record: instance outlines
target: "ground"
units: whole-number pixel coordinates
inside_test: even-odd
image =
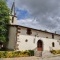
[[[47,57],[43,58],[44,57],[40,58],[42,57],[38,57],[32,56],[34,57],[25,57],[13,58],[0,58],[0,60],[60,60],[60,56],[51,57]]]

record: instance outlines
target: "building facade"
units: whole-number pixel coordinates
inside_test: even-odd
[[[23,26],[17,25],[14,23],[13,23],[9,25],[10,29],[9,27],[9,40],[7,48],[13,50],[20,50],[18,51],[26,50],[30,50],[43,51],[49,51],[53,49],[55,50],[59,50],[60,48],[60,35],[58,34],[49,32],[36,29]]]
[[[9,41],[7,47],[9,50],[23,51],[26,50],[34,50],[36,53],[36,51],[40,54],[38,51],[45,51],[56,50],[60,50],[60,35],[58,34],[49,32],[36,29],[32,28],[19,25],[17,25],[17,19],[15,15],[15,7],[14,4],[15,6],[14,2],[12,6],[14,6],[14,8],[11,9],[14,10],[14,13],[11,17],[10,15],[11,20],[10,18],[9,32]]]

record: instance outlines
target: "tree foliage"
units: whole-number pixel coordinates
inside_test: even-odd
[[[7,7],[6,0],[0,0],[0,42],[6,42],[8,37],[8,28],[7,24],[9,23],[9,18],[10,20],[9,15],[9,8]]]

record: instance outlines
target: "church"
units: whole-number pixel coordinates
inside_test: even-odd
[[[28,50],[33,49],[34,50],[35,49],[39,51],[40,50],[44,51],[45,50],[56,49],[60,49],[60,35],[58,34],[49,32],[36,29],[32,28],[19,25],[15,24],[17,23],[17,19],[18,18],[14,17],[14,21],[10,20],[9,31],[9,41],[8,48],[14,50]]]
[[[11,15],[11,18],[9,26],[9,41],[7,47],[8,49],[18,51],[32,50],[36,51],[34,52],[39,51],[45,51],[56,50],[60,50],[60,35],[55,32],[56,33],[53,33],[46,31],[41,30],[28,27],[19,25],[17,25],[17,17],[15,16],[12,17]],[[13,18],[15,19],[12,19]]]

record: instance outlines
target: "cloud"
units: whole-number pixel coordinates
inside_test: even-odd
[[[40,26],[42,25],[39,25],[37,21],[34,19],[35,20],[28,18],[30,19],[22,19],[18,20],[18,25],[20,25],[32,28],[37,29],[38,29],[41,30],[39,29],[45,30],[43,29],[47,30],[43,27]]]
[[[39,29],[41,28],[41,29],[44,29],[45,30],[45,29],[49,31],[55,32],[54,31],[59,31],[60,32],[59,30],[60,30],[60,0],[15,0],[16,1],[16,6],[18,9],[22,9],[23,10],[25,9],[26,11],[28,11],[30,15],[32,16],[30,17],[33,22],[30,21],[28,18],[23,21],[26,21],[26,22],[23,22],[22,20],[20,20],[21,22],[20,24],[23,23],[26,24],[28,26],[29,25],[29,26],[34,26],[34,28],[37,28],[38,27]],[[37,23],[33,23],[34,22],[34,19],[36,20]],[[10,0],[10,1],[13,1],[13,0]],[[35,18],[33,19],[33,18]],[[29,21],[29,22],[28,22]],[[30,23],[30,24],[29,24]],[[35,26],[36,25],[36,26]]]

